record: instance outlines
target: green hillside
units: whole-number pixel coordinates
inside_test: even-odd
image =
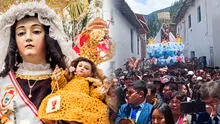
[[[145,16],[145,17],[147,21],[148,26],[150,30],[150,34],[149,32],[148,37],[155,37],[156,35],[156,34],[160,28],[161,27],[161,23],[159,22],[157,14],[161,12],[170,12],[170,7],[163,9],[153,12],[150,14]]]
[[[150,30],[149,35],[148,33],[148,37],[155,37],[157,32],[158,32],[161,26],[161,24],[158,19],[157,14],[161,12],[170,12],[171,19],[175,18],[178,13],[178,12],[182,5],[184,1],[185,0],[180,0],[175,2],[174,2],[172,6],[170,7],[169,7],[159,10],[156,11],[151,13],[151,14],[145,16],[146,20],[147,20],[148,26]]]

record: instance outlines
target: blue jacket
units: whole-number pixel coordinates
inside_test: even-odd
[[[136,124],[149,124],[151,123],[151,119],[152,105],[148,103],[145,103],[143,109],[141,111],[140,116],[139,116],[137,121]],[[115,124],[118,124],[120,120],[120,119],[125,118],[129,118],[131,110],[128,109],[130,108],[128,104],[124,104],[122,105],[121,106],[118,112],[117,116],[115,120]]]

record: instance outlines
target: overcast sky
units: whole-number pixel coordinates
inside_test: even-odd
[[[177,0],[125,0],[134,12],[137,13],[147,15],[157,10],[158,10],[171,6],[175,1],[179,1]]]

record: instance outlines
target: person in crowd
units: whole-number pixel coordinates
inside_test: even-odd
[[[121,105],[125,103],[125,95],[122,88],[115,82],[114,81],[112,85],[109,89],[106,95],[105,101],[109,108],[109,116],[110,122],[111,124],[114,123],[116,116],[117,118],[117,113]]]
[[[165,103],[166,101],[167,105],[170,101],[171,99],[171,96],[173,92],[178,90],[178,88],[177,84],[172,83],[168,83],[164,85],[163,89],[162,93],[163,91],[163,97]]]
[[[211,74],[210,73],[206,73],[206,77],[205,75],[204,80],[206,82],[208,82],[212,80]]]
[[[215,73],[214,75],[213,73],[213,78],[212,78],[215,82],[215,80],[219,80],[220,78],[220,74],[219,73]]]
[[[108,89],[105,89],[107,85],[102,85],[102,82],[98,80],[99,77],[96,66],[92,61],[84,57],[80,57],[75,60],[71,62],[71,67],[76,68],[72,72],[66,71],[61,70],[63,69],[56,68],[52,80],[52,93],[45,98],[42,102],[39,108],[39,118],[44,120],[47,122],[51,123],[55,120],[62,120],[79,123],[88,124],[108,124],[109,122],[108,114],[109,114],[107,105],[102,102],[104,98],[104,93],[106,93]],[[69,76],[65,76],[66,73]]]
[[[155,97],[156,95],[156,101],[159,102],[164,102],[164,97],[163,92],[164,84],[161,83],[160,80],[154,80],[153,83],[156,87],[156,92]]]
[[[191,101],[191,94],[189,86],[185,83],[184,84],[180,84],[180,89],[179,87],[180,90],[185,96],[186,101]]]
[[[216,81],[202,82],[197,85],[199,89],[198,88],[198,92],[202,101],[204,101],[206,104],[207,111],[210,115],[213,124],[216,124],[220,122],[220,117],[217,111],[219,109],[217,109],[220,104],[220,80],[216,80]]]
[[[196,79],[193,79],[196,77],[194,73],[194,71],[188,71],[186,77],[189,83],[189,88],[193,88],[193,86],[195,82]]]
[[[160,103],[156,103],[153,108],[152,117],[152,124],[174,124],[174,121],[171,109],[166,103],[162,103],[158,102]]]
[[[184,101],[185,101],[185,97],[183,93],[180,91],[176,91],[172,93],[171,98],[169,105],[171,109],[173,114],[174,120],[177,124],[181,124],[182,123],[184,118],[182,114],[181,116],[180,109],[180,103]]]
[[[146,101],[151,104],[154,105],[158,100],[157,95],[156,91],[157,93],[157,88],[155,84],[151,83],[152,84],[147,84],[147,92]]]
[[[126,94],[127,103],[126,103],[122,105],[121,106],[118,112],[116,119],[115,124],[119,124],[126,123],[128,124],[132,122],[132,121],[138,124],[147,124],[151,123],[151,119],[152,105],[146,102],[146,93],[147,95],[146,83],[142,80],[137,80],[130,83],[129,83],[127,88],[125,92]]]
[[[51,79],[50,77],[56,65],[65,70],[68,66],[67,58],[72,59],[76,57],[71,48],[67,46],[67,39],[62,26],[62,22],[55,12],[42,2],[27,2],[12,6],[7,12],[6,12],[1,15],[0,20],[0,40],[1,44],[0,49],[1,50],[0,55],[0,83],[0,100],[1,98],[0,117],[1,123],[36,124],[44,123],[41,120],[37,119],[38,114],[37,111],[41,102],[47,95],[51,93]]]

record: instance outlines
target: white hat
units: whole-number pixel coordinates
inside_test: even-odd
[[[192,71],[188,71],[187,75],[194,75],[194,72]]]
[[[64,30],[61,18],[51,9],[48,7],[44,1],[38,2],[34,1],[36,2],[31,2],[19,3],[21,4],[11,6],[9,10],[1,15],[0,16],[0,43],[1,41],[0,50],[0,70],[2,70],[4,66],[4,60],[7,54],[7,49],[9,45],[10,36],[11,32],[11,26],[17,21],[15,20],[20,20],[27,15],[32,16],[33,16],[38,13],[38,19],[42,24],[46,26],[50,26],[49,32],[49,36],[54,39],[57,40],[60,47],[64,55],[65,55],[71,60],[77,57],[77,56],[72,49],[72,46],[67,44],[68,39],[67,35],[64,32]]]
[[[202,80],[203,78],[199,76],[195,79],[198,81]]]

